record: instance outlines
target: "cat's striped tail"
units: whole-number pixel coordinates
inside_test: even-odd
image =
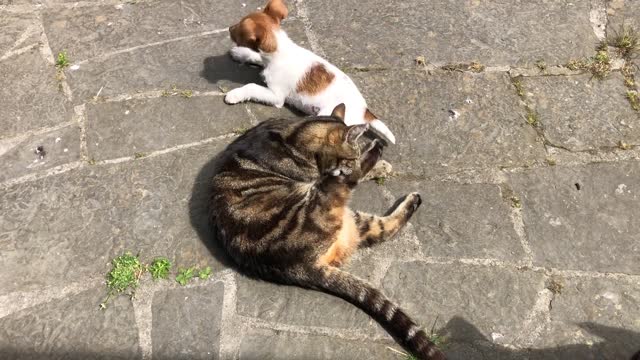
[[[353,275],[335,267],[323,266],[321,267],[314,267],[306,271],[308,276],[305,280],[309,282],[305,285],[339,297],[357,306],[373,318],[384,328],[404,347],[420,360],[443,360],[447,358],[429,339],[427,335],[408,315],[373,286]]]

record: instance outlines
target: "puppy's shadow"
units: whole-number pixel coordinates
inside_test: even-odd
[[[226,86],[230,85],[231,89],[249,83],[256,83],[260,85],[266,86],[264,83],[260,74],[262,67],[246,64],[241,64],[233,60],[227,52],[226,54],[212,56],[205,58],[203,62],[204,67],[200,74],[204,78],[209,82],[215,84],[222,86]]]

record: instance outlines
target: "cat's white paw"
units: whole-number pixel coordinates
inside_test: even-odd
[[[224,99],[225,103],[230,104],[236,104],[241,102],[245,100],[242,88],[237,88],[230,91],[226,94]]]

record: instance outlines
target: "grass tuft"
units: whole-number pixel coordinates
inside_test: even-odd
[[[233,129],[233,133],[237,135],[242,135],[246,133],[249,129],[245,127],[240,127]]]
[[[55,66],[61,69],[69,66],[70,64],[66,50],[61,51],[63,52],[59,52],[57,56]]]
[[[166,279],[168,276],[172,266],[171,262],[167,258],[161,257],[153,260],[148,269],[151,275],[154,280],[162,279]]]
[[[517,91],[517,95],[522,98],[525,94],[524,89],[522,82],[520,78],[514,78],[512,82]]]
[[[133,298],[135,294],[135,290],[139,284],[139,279],[145,270],[139,260],[137,255],[133,256],[130,252],[126,252],[126,253],[112,260],[112,269],[107,275],[107,279],[106,284],[109,291],[107,297],[100,305],[100,309],[105,309],[109,300],[113,295],[117,295],[122,293],[129,289],[130,291],[129,296]]]
[[[637,91],[630,90],[626,92],[626,97],[630,104],[633,110],[638,111],[640,111],[640,96]]]
[[[534,126],[534,127],[539,125],[539,120],[538,115],[534,110],[527,106],[526,111],[526,118],[525,116],[526,121],[529,125]]]
[[[194,267],[189,267],[191,268],[183,269],[185,268],[180,268],[177,275],[176,276],[176,280],[180,285],[184,286],[194,277],[196,268]]]
[[[614,36],[610,39],[608,43],[609,45],[617,48],[620,55],[627,60],[632,58],[637,52],[640,52],[640,37],[633,27],[628,27],[623,25],[618,32],[614,31]]]
[[[204,280],[208,279],[211,275],[212,274],[212,270],[211,267],[208,266],[198,272],[198,277],[203,280]]]

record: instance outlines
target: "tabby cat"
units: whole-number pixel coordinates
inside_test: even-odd
[[[360,179],[376,164],[382,153],[382,144],[375,139],[362,153],[357,139],[369,128],[367,124],[348,126],[343,123],[345,108],[341,103],[334,110],[331,116],[320,116],[303,119],[270,119],[249,130],[228,146],[215,160],[210,209],[212,224],[226,250],[242,271],[265,280],[323,291],[342,298],[357,306],[374,318],[403,346],[420,359],[446,359],[414,321],[379,291],[364,281],[340,269],[357,247],[374,245],[392,237],[403,227],[422,202],[418,193],[411,193],[387,216],[377,216],[350,210],[348,206],[351,193]]]

